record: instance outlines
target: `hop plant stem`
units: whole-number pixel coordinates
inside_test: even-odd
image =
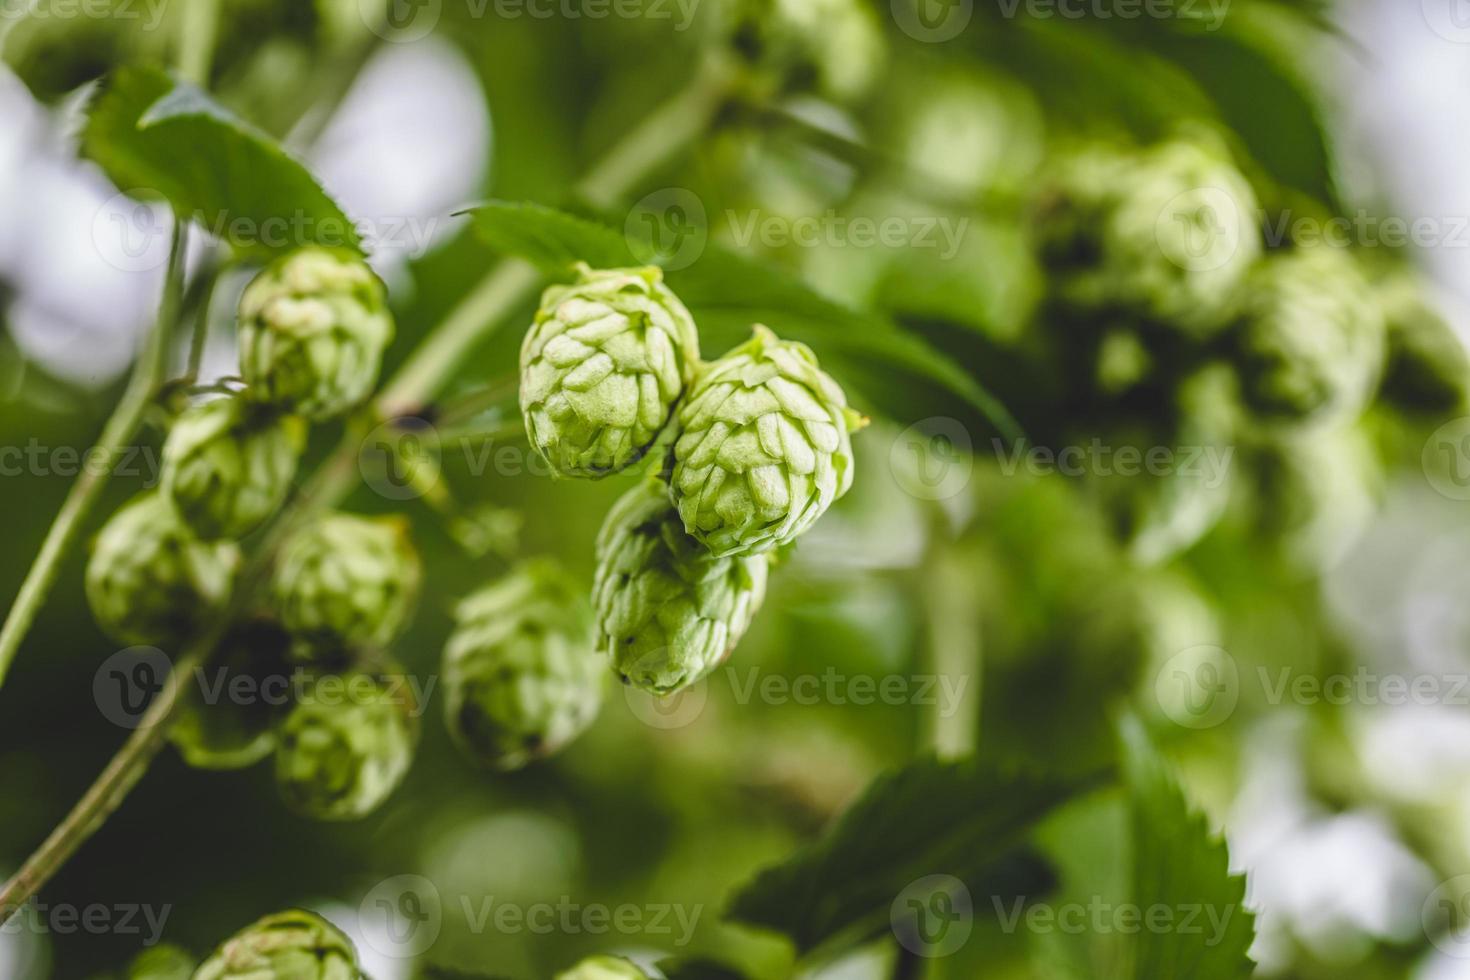
[[[239,607],[255,594],[270,557],[292,527],[316,510],[335,504],[351,490],[356,473],[357,452],[374,416],[388,418],[418,409],[444,387],[465,355],[491,334],[503,318],[528,299],[541,280],[528,266],[509,261],[494,268],[429,336],[380,395],[373,411],[361,412],[350,421],[340,447],[320,468],[298,501],[276,517],[264,544],[243,576],[229,608],[180,661],[145,716],[143,725],[132,735],[69,814],[0,892],[0,926],[40,889],[121,804],[163,746],[179,705],[182,682],[209,658]],[[732,88],[736,78],[726,61],[708,62],[694,82],[653,113],[590,172],[577,189],[591,202],[609,204],[703,132]],[[116,437],[116,447],[130,438],[164,372],[166,337],[154,336],[161,349],[144,360],[155,365],[147,374],[147,397],[141,396],[125,433]],[[172,324],[167,310],[178,306],[182,274],[182,230],[177,230],[170,274],[172,301],[167,290],[159,323]],[[79,515],[72,515],[66,529],[69,541],[100,488],[99,479]],[[25,609],[27,626],[44,596],[44,587]],[[54,578],[59,552],[48,560],[46,587]],[[8,661],[0,642],[0,678]]]
[[[111,473],[111,467],[140,428],[146,412],[166,380],[170,344],[182,304],[183,288],[183,267],[188,223],[176,220],[158,316],[119,403],[105,425],[94,451],[109,463],[104,467],[85,467],[70,490],[24,580],[0,632],[0,686],[3,682],[18,650],[56,578],[61,561],[75,541]]]

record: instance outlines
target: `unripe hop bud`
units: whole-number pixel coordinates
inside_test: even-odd
[[[85,575],[85,592],[97,623],[112,639],[129,644],[170,645],[186,639],[208,615],[223,605],[230,595],[239,561],[239,550],[232,542],[199,542],[167,499],[155,491],[136,496],[116,512],[96,537]]]
[[[631,962],[621,957],[605,956],[594,956],[583,960],[571,968],[556,975],[555,980],[648,980],[648,975]]]
[[[196,971],[193,980],[361,980],[356,951],[351,942],[341,931],[321,917],[305,910],[295,909],[264,917],[227,940]]]
[[[518,769],[535,758],[555,752],[590,726],[600,707],[608,666],[597,651],[585,591],[556,563],[546,559],[526,562],[503,579],[462,600],[456,611],[456,627],[446,646],[444,663],[447,721],[451,734],[466,753],[479,762],[503,770]]]
[[[414,607],[422,575],[421,563],[410,539],[408,521],[399,517],[371,518],[333,512],[297,532],[282,548],[271,589],[282,624],[299,640],[298,654],[307,659],[325,657],[362,647],[382,647],[391,641],[406,623]]]
[[[248,767],[270,755],[276,744],[276,728],[290,706],[285,702],[291,668],[289,661],[290,637],[273,623],[258,621],[236,626],[221,642],[219,652],[208,667],[195,672],[182,694],[177,719],[168,732],[170,740],[188,765],[205,770],[230,770]]]
[[[530,442],[545,458],[554,474],[566,477],[599,477],[622,470],[641,458],[670,419],[673,408],[692,376],[698,357],[698,338],[692,315],[663,283],[659,268],[595,270],[582,266],[576,283],[548,288],[522,346],[520,401]]]
[[[276,760],[276,781],[287,804],[299,814],[320,820],[334,821],[358,819],[371,813],[384,802],[402,780],[411,764],[419,733],[417,705],[401,675],[381,675],[355,671],[342,675],[325,675],[314,680],[293,709],[279,733]]]
[[[282,415],[237,395],[194,405],[177,419],[165,443],[161,478],[163,489],[196,534],[202,539],[241,538],[255,529],[279,509],[288,491],[305,444],[307,424],[298,417]]]
[[[668,695],[698,680],[723,662],[745,632],[765,595],[768,567],[767,556],[715,557],[685,532],[662,481],[648,479],[627,492],[609,512],[596,542],[597,570],[593,596],[599,634],[599,647],[612,658],[616,670],[628,683],[657,695]]]
[[[672,495],[687,531],[717,556],[753,554],[789,543],[809,528],[851,486],[854,464],[849,434],[865,424],[861,416],[847,408],[844,392],[819,366],[816,357],[806,345],[781,340],[767,328],[756,325],[753,338],[703,369],[677,414],[681,432],[673,448]]]
[[[363,401],[376,385],[383,353],[395,332],[382,283],[356,253],[313,246],[297,250],[268,265],[246,288],[240,302],[239,344],[242,375],[249,384],[251,397],[315,421],[337,416]]]

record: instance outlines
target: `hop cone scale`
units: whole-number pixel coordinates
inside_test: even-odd
[[[354,946],[343,933],[324,919],[308,911],[296,909],[267,916],[245,928],[223,943],[195,972],[193,980],[360,980],[361,975]]]

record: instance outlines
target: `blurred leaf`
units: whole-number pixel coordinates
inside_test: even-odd
[[[973,760],[950,762],[929,757],[876,780],[827,833],[779,865],[767,869],[734,896],[728,915],[733,919],[785,933],[803,953],[852,928],[879,930],[887,924],[891,903],[911,884],[930,875],[947,874],[963,880],[974,895],[1022,896],[1047,887],[1049,875],[1036,858],[1018,850],[1027,831],[1048,812],[1083,788],[1082,781],[1066,782],[997,771]]]
[[[82,153],[98,163],[117,187],[133,196],[163,196],[178,214],[194,218],[244,253],[269,254],[312,243],[361,249],[356,227],[305,168],[267,135],[232,115],[201,91],[154,68],[128,67],[117,70],[101,87],[92,104],[82,136]]]
[[[744,980],[745,974],[734,968],[712,959],[711,958],[674,958],[661,961],[656,964],[667,980]]]
[[[595,268],[616,268],[643,264],[636,259],[624,237],[606,225],[562,211],[530,202],[491,201],[470,210],[476,231],[483,240],[501,252],[525,259],[550,276],[563,279],[568,278],[576,262],[584,262]]]
[[[1123,773],[1131,797],[1133,846],[1133,901],[1141,907],[1161,905],[1180,915],[1198,909],[1198,929],[1143,929],[1126,937],[1129,951],[1113,974],[1119,980],[1152,980],[1159,977],[1189,977],[1195,980],[1232,980],[1250,976],[1255,966],[1246,954],[1254,938],[1254,914],[1244,907],[1245,879],[1230,874],[1226,844],[1211,832],[1204,816],[1188,806],[1180,787],[1137,719],[1129,716],[1122,724]],[[1212,922],[1224,922],[1220,935],[1214,934]]]

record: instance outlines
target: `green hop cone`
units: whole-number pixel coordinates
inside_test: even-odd
[[[600,955],[587,958],[568,969],[557,974],[555,980],[648,980],[648,975],[627,959],[612,956]]]
[[[1430,301],[1423,284],[1407,273],[1397,272],[1376,285],[1380,303],[1385,311],[1388,343],[1387,360],[1380,391],[1383,400],[1404,412],[1434,414],[1460,411],[1470,400],[1470,355],[1452,327]]]
[[[383,647],[405,626],[417,598],[422,575],[421,563],[410,538],[407,520],[399,517],[372,518],[333,512],[299,531],[282,548],[271,588],[282,624],[299,640],[297,653],[305,659],[322,659],[361,647]]]
[[[1371,398],[1385,358],[1384,318],[1353,255],[1344,249],[1318,245],[1268,257],[1254,274],[1251,298],[1237,336],[1237,357],[1243,402],[1254,415],[1269,423],[1314,423],[1355,418]]]
[[[241,538],[257,528],[282,506],[305,444],[306,424],[301,418],[281,415],[236,395],[199,404],[185,411],[176,421],[165,443],[161,478],[163,489],[196,534],[202,539]]]
[[[223,606],[230,594],[239,562],[239,548],[230,542],[202,542],[196,538],[167,498],[156,492],[145,492],[121,507],[97,535],[85,573],[85,593],[97,623],[113,639],[127,644],[170,645],[189,637],[209,614]]]
[[[622,496],[608,513],[596,543],[597,568],[593,593],[598,629],[598,643],[625,681],[657,695],[669,695],[703,677],[726,659],[748,627],[764,598],[769,563],[766,555],[716,557],[686,534],[663,481],[645,480]]]
[[[194,973],[197,960],[193,955],[177,946],[162,944],[145,949],[132,960],[125,975],[126,980],[190,980]]]
[[[557,563],[544,559],[524,563],[507,576],[473,594],[457,605],[456,625],[444,653],[447,722],[452,735],[465,752],[479,762],[505,771],[520,768],[535,758],[555,752],[587,729],[599,711],[607,672],[606,662],[598,655],[585,593]]]
[[[267,916],[242,930],[223,943],[195,972],[192,980],[362,980],[355,947],[347,936],[323,918],[306,910],[294,909]]]
[[[241,370],[253,398],[318,421],[336,416],[364,401],[376,384],[382,357],[395,332],[382,283],[362,259],[354,252],[307,246],[269,264],[246,288],[240,302],[239,343]]]
[[[336,821],[363,818],[379,807],[400,783],[410,767],[418,739],[418,707],[402,673],[372,673],[355,670],[345,674],[316,677],[301,695],[279,732],[275,764],[277,784],[287,805],[300,814],[319,820]]]
[[[639,460],[665,427],[676,403],[692,377],[698,358],[698,338],[692,315],[664,284],[658,268],[597,270],[581,266],[577,283],[548,288],[522,346],[520,400],[530,443],[541,453],[556,476],[597,478],[621,470]]]
[[[289,661],[290,637],[276,625],[265,621],[252,621],[233,628],[220,644],[220,652],[207,667],[194,672],[195,682],[185,688],[175,723],[169,729],[169,738],[189,766],[207,770],[229,770],[245,768],[270,755],[276,744],[276,728],[286,713],[291,669]]]
[[[672,495],[687,531],[717,556],[752,554],[788,544],[808,529],[852,485],[853,463],[850,435],[865,423],[861,416],[847,408],[842,388],[820,369],[816,358],[806,345],[781,340],[766,327],[756,325],[752,339],[703,369],[678,413],[680,434],[673,448]]]
[[[1066,156],[1058,163],[1037,204],[1036,229],[1043,261],[1053,277],[1057,294],[1070,306],[1094,311],[1112,310],[1140,316],[1195,336],[1207,336],[1225,325],[1237,306],[1248,271],[1262,250],[1257,201],[1250,185],[1224,153],[1199,141],[1178,139],[1141,151],[1096,145]]]

